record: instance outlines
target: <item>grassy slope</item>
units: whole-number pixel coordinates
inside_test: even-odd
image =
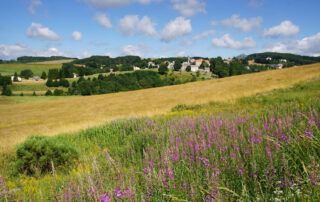
[[[0,147],[7,148],[23,141],[26,137],[36,134],[53,135],[58,133],[75,131],[86,128],[99,125],[108,121],[124,117],[149,116],[161,114],[167,112],[173,107],[178,104],[193,104],[206,103],[212,101],[231,101],[238,98],[272,90],[287,87],[299,82],[311,79],[320,76],[320,65],[316,64],[307,66],[245,75],[216,80],[203,81],[181,85],[127,92],[87,97],[66,97],[62,99],[47,100],[45,99],[35,103],[31,102],[12,104],[8,104],[8,99],[2,104],[4,98],[0,98]]]
[[[319,156],[315,149],[319,143],[319,138],[312,140],[303,137],[302,130],[307,121],[301,121],[292,126],[288,123],[293,120],[292,114],[301,115],[302,120],[310,120],[307,115],[310,111],[319,112],[320,102],[320,79],[300,84],[289,89],[277,90],[263,94],[238,99],[233,102],[218,102],[196,106],[186,106],[187,110],[173,112],[153,119],[143,119],[119,121],[99,127],[80,132],[75,135],[61,135],[52,139],[62,141],[77,147],[81,157],[76,167],[67,175],[60,173],[35,178],[23,177],[9,178],[10,168],[8,162],[13,158],[11,153],[6,157],[0,157],[0,175],[5,176],[11,189],[17,186],[23,189],[17,192],[15,197],[26,197],[26,199],[43,200],[43,195],[62,199],[67,191],[74,198],[76,189],[80,189],[81,200],[85,201],[100,197],[101,193],[107,192],[112,193],[117,186],[123,189],[129,188],[135,195],[137,200],[147,192],[152,192],[153,200],[192,201],[199,201],[201,197],[212,194],[224,201],[250,201],[259,199],[263,201],[286,200],[319,200],[319,186],[313,185],[310,180],[313,174],[319,174]],[[228,152],[218,151],[219,147],[210,152],[204,151],[198,154],[205,159],[194,161],[190,166],[188,160],[177,162],[171,160],[157,159],[163,158],[175,149],[182,146],[170,145],[171,137],[176,135],[183,140],[184,136],[191,138],[198,138],[202,136],[202,123],[213,131],[220,122],[226,125],[226,130],[234,131],[234,126],[240,133],[232,138],[220,136],[215,142],[221,143],[228,148]],[[257,135],[261,132],[266,133],[261,128],[266,121],[273,121],[274,117],[277,122],[268,126],[282,129],[288,127],[287,135],[292,135],[290,145],[267,137],[263,137],[263,143],[247,144],[247,138],[253,135]],[[161,169],[167,166],[174,171],[174,179],[169,177],[169,189],[162,185],[162,180]],[[148,168],[153,160],[155,164],[152,172],[147,175],[143,175],[143,168]],[[244,125],[238,123],[244,121],[240,118],[233,121],[239,115],[243,117],[255,116]],[[271,161],[265,153],[265,148],[274,148]],[[234,143],[240,146],[239,157],[231,157],[236,147]],[[97,194],[92,196],[88,190],[89,187],[94,188]],[[225,153],[228,163],[224,164],[221,155]],[[208,168],[206,162],[207,157],[214,166]],[[210,169],[215,171],[219,169],[219,173],[211,176]],[[275,172],[276,176],[269,176],[263,172]],[[246,131],[255,130],[248,136],[242,130]],[[201,144],[202,139],[191,139]],[[250,148],[250,155],[243,153]],[[192,124],[200,124],[199,129]],[[245,174],[238,174],[241,170]],[[259,177],[252,177],[253,173]],[[183,185],[186,181],[188,186]],[[285,181],[284,178],[292,181]],[[290,183],[285,185],[280,183]]]
[[[57,68],[61,68],[61,63],[51,64],[47,64],[47,63],[45,64],[0,64],[0,73],[3,75],[13,75],[16,71],[18,74],[22,71],[20,70],[28,69],[32,70],[35,75],[40,76],[42,76],[41,75],[43,71],[48,72],[49,69]]]
[[[58,60],[50,61],[36,62],[28,63],[31,64],[44,64],[42,65],[51,64],[58,64],[69,63],[75,60],[71,59],[68,60],[68,59],[65,60]]]

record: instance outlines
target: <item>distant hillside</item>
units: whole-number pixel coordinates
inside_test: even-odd
[[[267,64],[281,63],[280,62],[280,60],[283,59],[287,60],[287,61],[290,65],[291,66],[298,65],[311,64],[320,62],[320,57],[303,56],[287,53],[286,53],[267,52],[263,53],[257,53],[247,56],[247,59],[254,59],[256,63]],[[271,60],[267,60],[268,57],[272,58]]]
[[[70,60],[75,59],[77,58],[72,58],[61,56],[42,57],[27,56],[17,57],[17,62],[21,63],[25,63],[42,62],[50,61],[63,60]]]

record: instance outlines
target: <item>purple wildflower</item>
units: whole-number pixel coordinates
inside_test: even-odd
[[[203,157],[199,157],[199,158],[204,166],[207,167],[209,167],[210,164],[208,159]]]
[[[116,188],[114,191],[114,193],[115,197],[120,198],[122,198],[123,194],[123,193],[120,188]]]
[[[244,168],[242,167],[240,168],[239,169],[239,173],[242,177],[244,174]]]
[[[287,143],[288,141],[288,136],[286,134],[282,133],[280,137],[280,140]]]
[[[308,129],[307,128],[304,132],[304,135],[308,138],[313,138],[313,134],[312,130]]]
[[[255,135],[251,136],[251,139],[250,139],[253,144],[260,144],[262,142],[262,138],[261,137],[257,135]]]
[[[105,193],[101,194],[100,198],[100,202],[111,202],[111,198],[109,194],[110,193]]]
[[[166,173],[169,179],[174,180],[174,171],[172,169],[168,168],[167,170],[166,168]]]
[[[131,197],[132,195],[132,193],[130,189],[129,188],[125,190],[124,191],[124,195],[127,197]]]

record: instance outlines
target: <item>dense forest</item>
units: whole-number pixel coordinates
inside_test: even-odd
[[[77,58],[72,58],[61,56],[42,57],[25,56],[22,56],[17,58],[17,62],[23,63],[38,62],[51,61],[60,60],[64,60],[75,59]]]
[[[274,64],[281,63],[281,61],[279,61],[284,59],[287,60],[287,66],[302,65],[315,63],[320,62],[320,57],[303,56],[287,53],[286,53],[266,52],[264,53],[258,53],[252,54],[248,56],[247,57],[248,60],[253,59],[255,60],[255,62],[263,64]],[[272,58],[272,60],[267,60],[268,57]]]

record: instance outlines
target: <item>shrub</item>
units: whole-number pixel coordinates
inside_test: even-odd
[[[68,144],[64,142],[59,142],[53,139],[50,139],[46,137],[31,137],[21,145],[18,148],[16,152],[16,168],[19,173],[23,173],[27,175],[35,175],[44,174],[50,172],[54,169],[64,169],[69,168],[78,157],[78,153],[73,147]]]
[[[64,91],[59,89],[55,89],[53,93],[54,96],[62,96],[64,93]]]
[[[47,93],[46,91],[45,96],[52,96],[53,94],[51,90],[47,90]]]
[[[24,69],[26,70],[22,70],[20,74],[20,76],[26,79],[28,79],[32,77],[33,76],[33,72],[29,69]]]
[[[0,95],[8,96],[12,96],[12,92],[10,87],[6,85],[4,85],[2,89],[2,94]]]

